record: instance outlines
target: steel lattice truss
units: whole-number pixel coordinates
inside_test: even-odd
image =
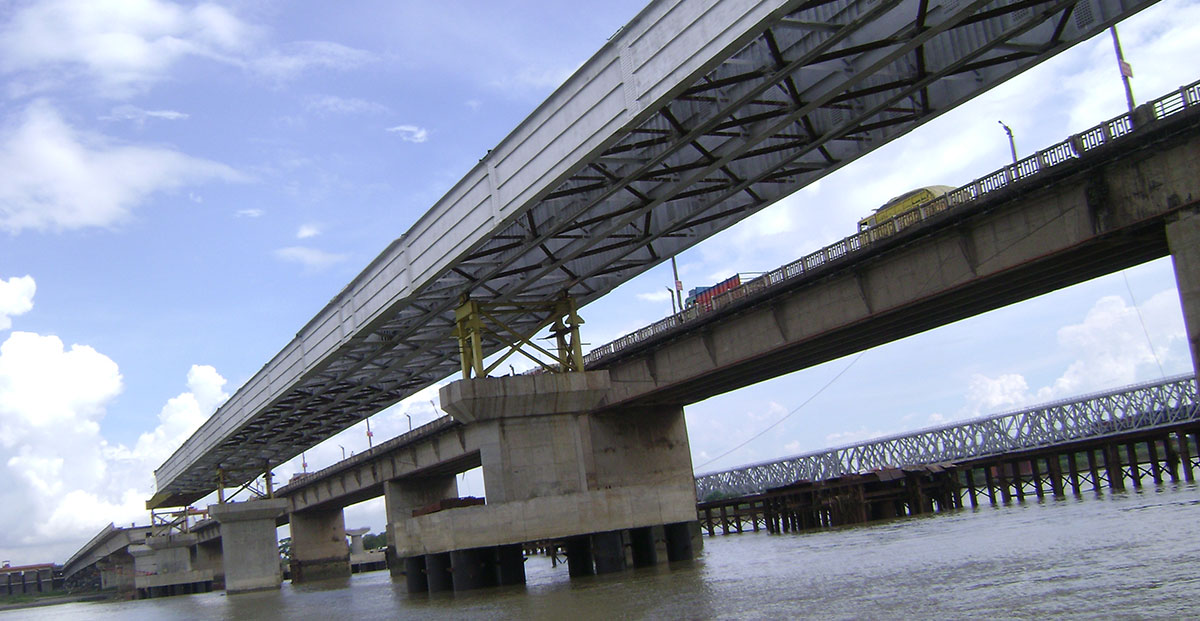
[[[1184,375],[1155,382],[1088,396],[1072,401],[1061,401],[1018,412],[1001,414],[952,425],[885,438],[857,445],[810,453],[773,462],[756,464],[733,470],[699,475],[696,480],[698,498],[704,498],[715,492],[730,495],[744,495],[805,480],[815,481],[882,468],[951,462],[1055,445],[1066,442],[1150,429],[1197,420],[1200,415],[1195,377]]]
[[[605,69],[600,63],[633,63],[628,55],[614,59],[605,50],[629,50],[649,39],[674,40],[672,16],[763,15],[723,27],[742,29],[724,49],[707,50],[699,69],[676,79],[668,67],[656,80],[682,79],[651,101],[624,99],[631,121],[608,131],[595,150],[560,153],[573,163],[549,186],[509,192],[529,197],[500,224],[424,279],[405,284],[399,276],[376,286],[383,264],[413,245],[413,239],[399,238],[317,317],[341,318],[336,348],[280,352],[156,472],[159,492],[150,504],[162,506],[192,502],[214,489],[218,467],[232,483],[248,480],[389,405],[454,373],[458,369],[453,310],[464,295],[487,302],[546,302],[569,292],[582,306],[652,266],[1126,16],[1154,0],[685,0],[676,5],[655,0],[562,88]],[[383,310],[360,322],[348,301],[368,284],[389,296]],[[540,314],[517,312],[503,321],[518,329],[540,322]],[[607,106],[614,93],[596,93],[594,101],[567,101],[565,106]],[[680,67],[695,62],[696,53],[683,53]],[[485,352],[499,351],[504,343],[486,342]],[[446,216],[447,223],[472,217],[464,213]],[[486,158],[480,165],[500,166]]]

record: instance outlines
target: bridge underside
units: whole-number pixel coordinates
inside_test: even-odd
[[[1133,0],[960,1],[920,0],[819,0],[784,2],[727,0],[710,4],[653,2],[425,216],[375,261],[156,472],[159,491],[150,506],[185,505],[213,491],[218,468],[237,485],[389,405],[453,373],[458,368],[453,309],[463,295],[486,302],[547,302],[568,293],[585,305],[630,278],[1075,43],[1152,3]],[[542,322],[545,313],[517,311],[501,320],[519,330]],[[506,345],[493,337],[482,345],[486,354]]]
[[[604,408],[657,403],[689,403],[833,359],[1170,254],[1167,224],[1196,208],[1200,194],[1200,114],[1194,109],[1142,131],[1135,148],[1101,148],[1025,183],[1018,182],[961,211],[947,211],[888,239],[890,248],[798,284],[790,291],[745,299],[673,338],[603,360],[598,367],[610,370],[616,389]]]

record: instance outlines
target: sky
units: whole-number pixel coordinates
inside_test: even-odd
[[[170,2],[166,0],[0,1],[0,482],[0,559],[14,563],[62,562],[106,524],[148,523],[144,502],[153,492],[153,471],[235,390],[285,345],[302,326],[643,6],[640,0],[589,4],[585,20],[576,4],[556,2]],[[696,471],[712,471],[1192,370],[1170,260],[1160,260],[686,407]],[[1077,46],[677,257],[685,288],[717,282],[730,274],[764,272],[853,233],[858,219],[896,194],[925,184],[961,185],[1000,167],[1010,158],[1000,120],[1011,127],[1022,156],[1123,112],[1125,103],[1108,34]],[[1200,1],[1165,0],[1118,26],[1139,102],[1200,79]],[[669,314],[670,267],[659,266],[582,310],[584,341],[599,346]],[[435,386],[371,418],[378,442],[438,417]],[[317,470],[369,445],[360,424],[274,470],[280,483],[302,469]],[[376,499],[346,509],[346,527],[384,528],[383,504]],[[483,495],[481,478],[469,475],[460,482],[460,494]],[[728,451],[775,423],[775,427],[734,452]]]

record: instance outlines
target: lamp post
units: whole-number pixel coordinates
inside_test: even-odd
[[[668,286],[666,288],[668,291],[668,296],[671,302],[672,310],[672,314],[676,314],[677,312],[676,302],[674,292],[672,288]]]
[[[1003,121],[998,121],[1006,133],[1009,141],[1012,159],[1014,164],[1018,164],[1018,159],[1013,132],[1010,127],[1006,125]]]
[[[1113,40],[1118,66],[1121,76],[1125,92],[1129,112],[1132,116],[1135,106],[1133,94],[1131,88],[1130,79],[1133,75],[1131,65],[1125,61],[1115,24],[1109,28]]]

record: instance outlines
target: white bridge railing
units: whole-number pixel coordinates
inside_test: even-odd
[[[928,201],[879,224],[871,229],[856,234],[744,283],[738,287],[714,297],[709,307],[694,306],[590,351],[585,357],[585,365],[590,366],[606,357],[654,339],[746,297],[796,279],[813,276],[815,271],[829,269],[899,231],[913,226],[935,215],[954,209],[960,209],[991,192],[1034,176],[1059,164],[1071,160],[1133,132],[1135,115],[1145,115],[1146,121],[1165,118],[1200,104],[1200,80],[1156,100],[1138,107],[1134,115],[1126,113],[998,170],[933,200]]]
[[[1191,375],[1183,375],[1157,381],[1033,407],[1029,409],[978,418],[965,422],[881,438],[858,444],[803,454],[776,461],[759,463],[724,471],[696,476],[697,497],[702,500],[715,492],[727,496],[745,495],[803,480],[816,481],[853,473],[861,473],[881,468],[958,461],[1141,430],[1147,430],[1200,419],[1196,379]]]

